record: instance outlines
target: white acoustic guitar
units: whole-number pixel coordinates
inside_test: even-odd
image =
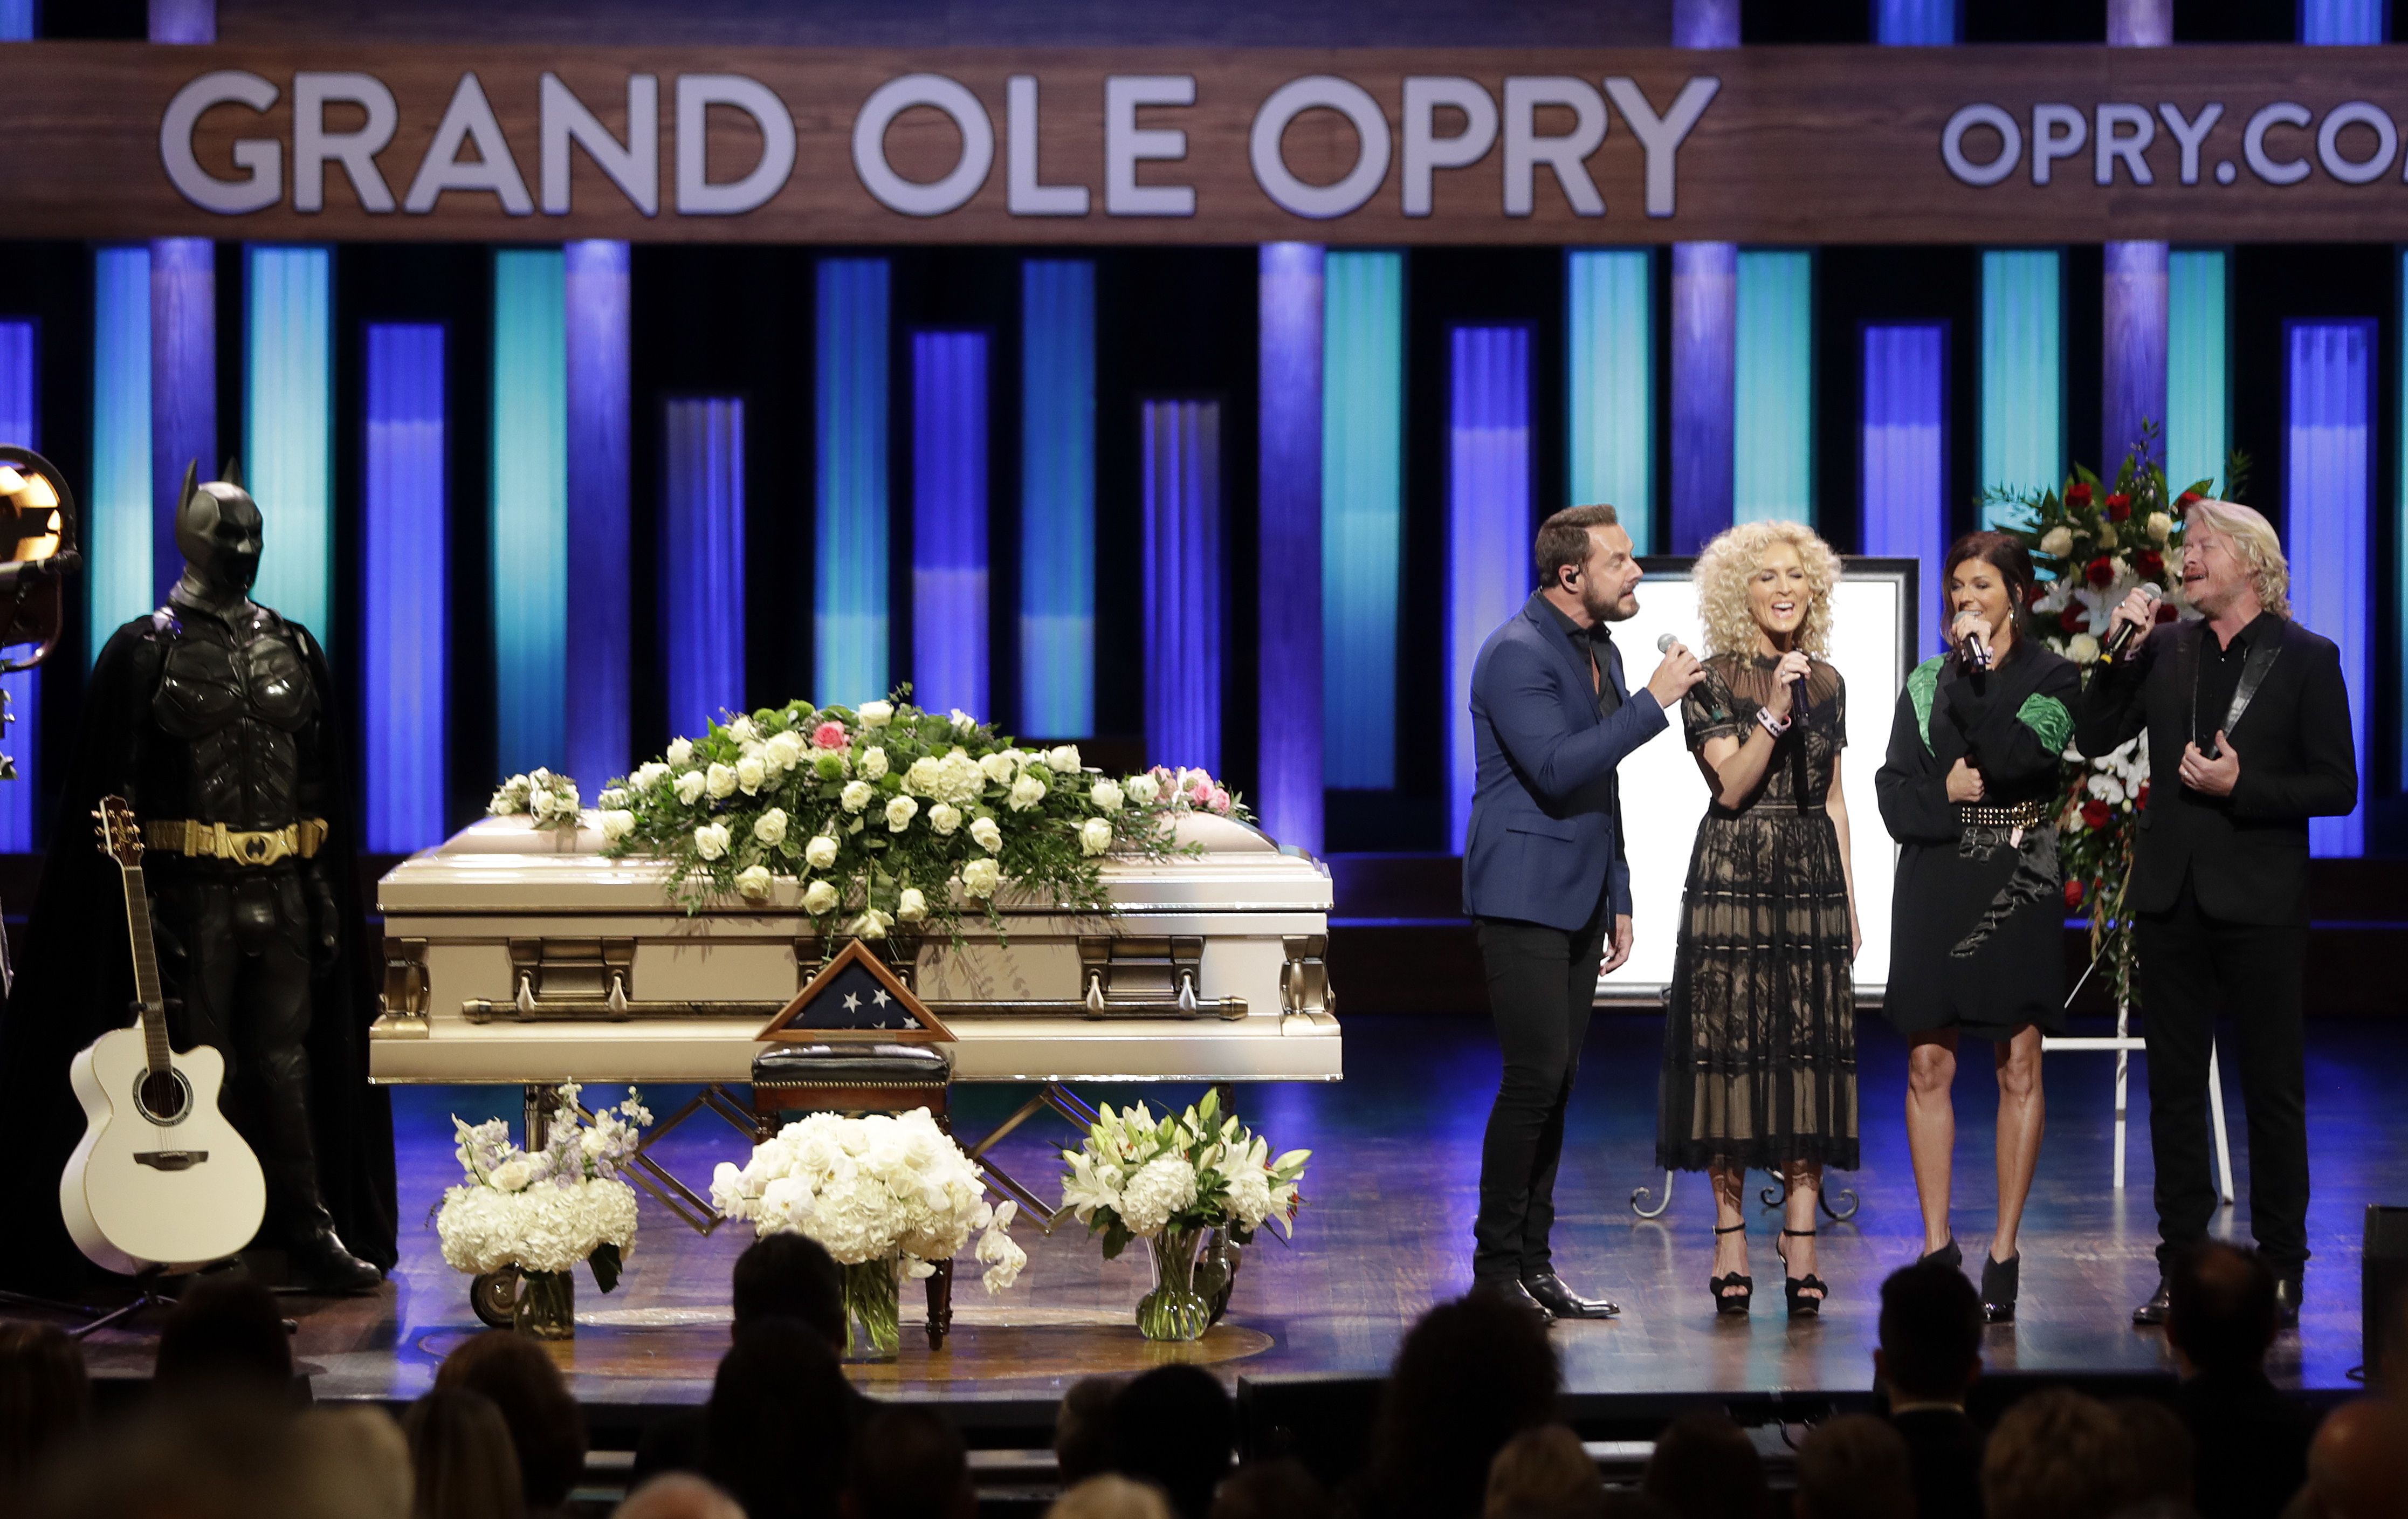
[[[219,1051],[202,1044],[176,1056],[170,1051],[142,866],[139,824],[125,799],[108,795],[96,812],[101,848],[121,868],[140,1015],[138,1025],[105,1034],[71,1062],[71,1084],[87,1115],[87,1130],[60,1180],[61,1207],[70,1236],[85,1256],[106,1268],[127,1274],[188,1271],[232,1255],[249,1244],[265,1216],[265,1185],[261,1164],[219,1109],[224,1062]]]

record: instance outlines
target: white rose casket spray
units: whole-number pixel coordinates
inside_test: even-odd
[[[700,735],[682,737],[613,785],[602,824],[605,855],[666,861],[670,894],[691,912],[716,901],[772,899],[785,879],[827,938],[960,933],[964,914],[982,916],[1000,937],[1005,925],[996,900],[1006,889],[1056,908],[1083,912],[1107,910],[1102,864],[1112,856],[1159,860],[1200,852],[1177,840],[1177,816],[1197,810],[1244,818],[1244,809],[1205,771],[1160,769],[1115,779],[1083,768],[1075,745],[1021,749],[962,712],[930,713],[910,704],[904,691],[854,709],[801,702],[736,715]]]

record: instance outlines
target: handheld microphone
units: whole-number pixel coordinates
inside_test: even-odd
[[[1987,670],[1992,667],[1992,654],[1985,641],[1977,634],[1969,629],[1958,640],[1956,651],[1959,657],[1970,669]],[[1969,614],[1959,613],[1959,621]]]
[[[2103,658],[2111,662],[2119,658],[2140,631],[2136,624],[2126,623],[2114,627],[2103,652]],[[2161,588],[2152,581],[2139,586],[2141,593],[2153,609],[2160,603],[2164,594]]]
[[[1669,631],[1660,635],[1656,643],[1656,648],[1659,653],[1669,653],[1678,641],[1676,636]]]

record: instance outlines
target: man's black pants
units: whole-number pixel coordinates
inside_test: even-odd
[[[2303,975],[2305,927],[2239,924],[2206,915],[2187,880],[2170,911],[2139,915],[2136,940],[2146,1045],[2160,1268],[2169,1269],[2179,1252],[2205,1236],[2219,1201],[2213,1176],[2207,1080],[2209,1055],[2216,1014],[2227,1011],[2238,1026],[2237,1066],[2246,1111],[2251,1225],[2259,1252],[2278,1276],[2296,1275],[2308,1258],[2306,1218],[2310,1186],[2304,1107]]]
[[[1587,924],[1569,931],[1514,920],[1482,918],[1477,924],[1494,1019],[1503,1054],[1503,1071],[1484,1141],[1473,1269],[1476,1282],[1504,1283],[1552,1271],[1549,1238],[1555,1214],[1553,1190],[1562,1148],[1566,1111],[1591,1011],[1610,914],[1602,898]]]

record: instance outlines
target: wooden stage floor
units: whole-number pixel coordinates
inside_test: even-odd
[[[1079,1377],[1193,1358],[1226,1374],[1382,1371],[1416,1314],[1467,1286],[1479,1143],[1498,1063],[1484,1020],[1366,1016],[1348,1022],[1345,1082],[1240,1089],[1240,1106],[1278,1147],[1314,1150],[1296,1244],[1259,1240],[1248,1257],[1229,1320],[1197,1347],[1149,1347],[1129,1317],[1147,1278],[1140,1251],[1108,1264],[1074,1222],[1049,1238],[1020,1229],[1032,1261],[1018,1288],[989,1299],[966,1268],[954,1340],[937,1355],[910,1330],[901,1364],[856,1372],[872,1391],[964,1400],[1050,1400]],[[1557,1262],[1570,1280],[1625,1305],[1618,1322],[1560,1326],[1554,1333],[1570,1393],[1861,1392],[1869,1387],[1880,1276],[1914,1255],[1920,1238],[1901,1125],[1903,1045],[1871,1016],[1862,1039],[1864,1168],[1840,1181],[1863,1197],[1855,1222],[1827,1229],[1821,1268],[1835,1292],[1821,1319],[1792,1326],[1781,1313],[1771,1212],[1750,1210],[1757,1311],[1745,1322],[1716,1319],[1706,1299],[1711,1217],[1701,1179],[1684,1176],[1659,1221],[1635,1219],[1627,1203],[1635,1185],[1661,1185],[1650,1166],[1659,1019],[1600,1013],[1585,1052],[1558,1196]],[[2110,1186],[2112,1055],[2055,1055],[2047,1070],[2050,1125],[2025,1232],[2021,1321],[1988,1331],[1986,1363],[1996,1370],[2157,1371],[2172,1365],[2160,1333],[2133,1329],[2128,1312],[2155,1284],[2144,1085],[2135,1061],[2128,1184]],[[2310,1388],[2342,1388],[2359,1359],[2358,1252],[2364,1205],[2408,1202],[2408,1026],[2351,1021],[2312,1023],[2309,1048],[2315,1199],[2304,1325],[2275,1350],[2277,1380]],[[396,1092],[404,1259],[394,1282],[374,1298],[323,1303],[294,1298],[299,1353],[321,1397],[408,1398],[425,1389],[443,1353],[476,1328],[460,1279],[441,1263],[429,1211],[456,1174],[449,1120],[516,1111],[515,1090],[407,1087]],[[726,1338],[729,1268],[750,1231],[697,1237],[647,1197],[638,1245],[620,1290],[605,1297],[580,1272],[580,1335],[560,1355],[588,1403],[650,1405],[702,1400]],[[1987,1246],[1993,1088],[1985,1071],[1960,1086],[1957,1227],[1969,1262]],[[705,1115],[668,1138],[658,1154],[701,1190],[714,1163],[742,1154],[736,1133]],[[1006,1142],[1002,1163],[1050,1197],[1064,1125],[1042,1117]],[[1022,1089],[958,1089],[960,1128],[982,1134],[1018,1103]],[[100,1372],[148,1370],[145,1339],[103,1333],[92,1347]],[[2236,1090],[2229,1090],[2243,1200],[2218,1216],[2217,1233],[2246,1242],[2246,1146]],[[646,1096],[665,1115],[686,1095],[664,1088]],[[1136,1089],[1095,1088],[1088,1096],[1129,1101]]]

